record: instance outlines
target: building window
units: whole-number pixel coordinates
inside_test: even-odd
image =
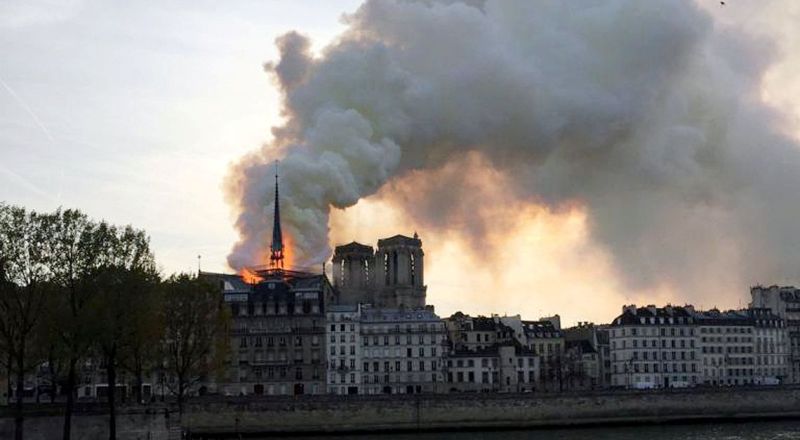
[[[414,253],[410,253],[410,274],[411,286],[416,285],[416,282],[415,257]]]

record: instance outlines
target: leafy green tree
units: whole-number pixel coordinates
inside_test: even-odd
[[[170,278],[163,283],[164,306],[162,310],[165,325],[162,340],[163,360],[167,373],[174,377],[176,384],[171,390],[176,396],[180,414],[183,413],[184,400],[191,388],[203,379],[220,371],[228,351],[228,333],[230,322],[230,314],[224,305],[218,288],[205,280],[182,274]]]
[[[49,275],[46,248],[42,245],[46,242],[47,218],[21,208],[0,204],[0,345],[5,353],[6,368],[14,376],[16,385],[15,420],[15,439],[22,440],[24,425],[24,415],[23,408],[25,375],[39,363],[35,357],[32,342],[36,334],[45,303]]]

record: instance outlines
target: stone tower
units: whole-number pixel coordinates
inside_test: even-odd
[[[375,264],[374,252],[373,247],[354,242],[345,245],[337,246],[334,251],[332,272],[334,283],[340,294],[339,303],[344,304],[373,303]]]
[[[422,244],[416,232],[413,238],[402,235],[398,235],[378,241],[378,248],[375,254],[375,265],[378,269],[375,279],[375,303],[378,307],[395,308],[420,308],[425,306],[426,290],[423,277],[424,270]]]

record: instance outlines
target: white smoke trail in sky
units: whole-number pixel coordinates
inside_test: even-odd
[[[4,79],[0,75],[0,83],[3,87],[14,100],[31,118],[36,125],[52,144],[56,142],[50,131],[29,105],[17,94],[13,88],[8,85]]]

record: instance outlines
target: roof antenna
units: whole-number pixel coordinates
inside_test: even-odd
[[[198,264],[198,277],[201,273],[201,255],[199,255],[197,256]]]

